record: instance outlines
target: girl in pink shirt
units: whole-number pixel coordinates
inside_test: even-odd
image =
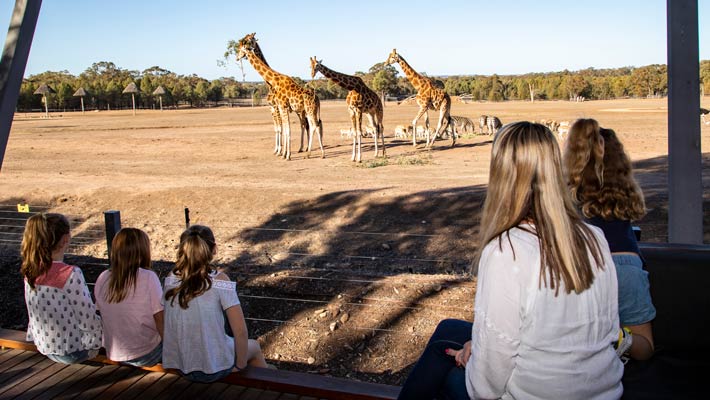
[[[124,228],[119,231],[113,240],[110,257],[110,269],[102,273],[97,280],[94,291],[97,308],[101,311],[103,326],[103,344],[109,359],[136,366],[152,366],[160,362],[162,357],[163,308],[161,304],[162,288],[157,276],[151,269],[150,240],[144,231],[133,228]]]
[[[21,273],[24,279],[25,297],[29,320],[26,339],[35,343],[39,352],[56,362],[68,364],[79,363],[96,356],[101,345],[102,326],[84,279],[82,272],[78,267],[65,264],[62,259],[71,239],[69,220],[61,214],[47,213],[40,213],[34,215],[27,220],[21,247],[22,264]]]

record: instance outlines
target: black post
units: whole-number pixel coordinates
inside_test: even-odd
[[[3,160],[13,119],[14,111],[17,105],[22,79],[25,69],[41,5],[41,0],[16,0],[0,63],[0,169]]]
[[[109,257],[110,257],[112,241],[115,236],[121,228],[120,211],[111,210],[111,211],[104,211],[105,219],[105,228],[107,244],[107,248]]]
[[[185,215],[185,221],[186,229],[190,227],[190,223],[189,208],[185,207],[184,211]]]
[[[668,92],[668,184],[669,188],[668,231],[668,241],[672,243],[703,244],[703,215],[702,160],[700,144],[699,57],[698,14],[698,0],[667,0]]]

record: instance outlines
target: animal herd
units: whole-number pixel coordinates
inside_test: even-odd
[[[254,33],[250,33],[236,43],[236,61],[246,58],[264,80],[268,88],[266,99],[270,106],[275,131],[274,154],[287,160],[291,160],[291,140],[290,117],[291,111],[297,116],[301,130],[300,152],[304,151],[304,138],[307,142],[306,149],[310,158],[314,135],[318,138],[322,158],[324,157],[323,140],[323,126],[320,116],[320,101],[314,89],[302,86],[289,76],[278,72],[269,66],[257,41]],[[451,139],[451,147],[455,145],[458,132],[475,133],[475,121],[467,117],[451,115],[451,97],[429,78],[415,71],[394,48],[387,58],[386,65],[398,64],[417,92],[415,99],[419,109],[410,126],[396,126],[395,138],[411,139],[413,146],[417,147],[417,139],[425,141],[425,147],[431,147],[436,139],[448,135]],[[379,155],[378,141],[381,141],[382,157],[386,156],[383,127],[383,105],[380,97],[363,82],[362,78],[331,70],[315,57],[310,57],[312,79],[319,73],[347,91],[346,103],[351,121],[351,128],[340,130],[341,136],[352,138],[352,162],[362,162],[362,137],[373,136],[375,143],[375,158]],[[478,119],[479,133],[493,134],[503,125],[497,116],[483,115]],[[569,129],[569,122],[544,121],[540,122],[561,135]],[[428,110],[438,111],[436,128],[430,129]],[[363,114],[368,118],[369,126],[363,131],[362,123]],[[424,125],[418,127],[418,122],[423,115]]]

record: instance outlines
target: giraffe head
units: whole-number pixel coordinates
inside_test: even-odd
[[[248,34],[238,42],[237,47],[238,47],[237,56],[237,62],[247,56],[247,52],[253,51],[256,46],[256,42],[255,33],[250,33],[252,34]]]
[[[397,54],[396,49],[393,49],[391,53],[390,53],[386,62],[387,65],[390,65],[394,63],[398,63],[400,59],[400,57],[398,53]]]
[[[313,79],[317,73],[319,68],[321,65],[322,60],[317,60],[315,56],[310,58],[311,72],[311,78]]]

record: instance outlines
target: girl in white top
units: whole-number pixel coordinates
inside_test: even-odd
[[[29,319],[26,339],[35,343],[38,351],[54,361],[68,364],[81,362],[96,356],[101,345],[102,327],[81,270],[75,266],[68,265],[63,262],[63,257],[71,239],[69,222],[62,214],[40,213],[29,218],[24,231],[21,249],[22,262],[21,273],[24,279],[26,305]]]
[[[151,269],[150,241],[147,234],[137,228],[123,228],[117,233],[112,242],[110,258],[111,269],[103,272],[98,278],[94,289],[96,304],[102,315],[103,331],[103,344],[109,359],[140,367],[151,366],[161,362],[162,349],[163,321],[162,288],[158,277]]]
[[[618,335],[617,285],[614,265],[602,231],[583,223],[570,197],[562,176],[560,151],[552,133],[542,125],[519,121],[501,128],[493,141],[489,186],[481,219],[477,293],[475,299],[475,318],[473,326],[468,325],[468,340],[464,342],[460,332],[452,331],[450,319],[438,328],[419,362],[405,384],[400,398],[442,398],[565,399],[611,399],[621,397],[623,366],[611,344]],[[443,360],[448,356],[450,361],[433,366],[431,360]],[[454,339],[447,342],[444,331]]]
[[[267,367],[258,342],[248,338],[247,328],[236,290],[236,283],[230,281],[226,274],[216,272],[210,264],[216,252],[215,237],[207,226],[193,225],[182,233],[175,266],[171,274],[166,278],[164,299],[165,309],[165,327],[163,353],[163,367],[178,369],[188,379],[200,382],[211,382],[221,379],[233,371],[241,371],[249,365],[260,367]],[[234,336],[229,336],[225,331],[225,315]]]

